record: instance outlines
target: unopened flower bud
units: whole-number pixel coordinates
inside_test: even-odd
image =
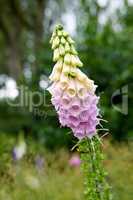
[[[62,31],[64,32],[62,33],[64,37],[67,37],[69,35],[66,31]]]
[[[78,54],[73,45],[71,47],[71,52],[73,55],[77,55]]]
[[[61,39],[61,43],[64,45],[66,42],[65,38],[62,36]]]
[[[52,37],[55,37],[56,35],[55,30],[52,34]]]
[[[56,35],[54,31],[50,40],[50,43],[51,45]]]
[[[49,77],[50,80],[53,81],[59,81],[60,77],[60,72],[56,72],[55,74],[54,70]]]
[[[59,37],[62,36],[62,31],[59,30],[57,33],[57,34]]]
[[[70,38],[72,37],[68,37],[67,39],[68,43],[72,44],[76,43]]]
[[[68,42],[66,42],[65,47],[65,52],[70,52],[70,47]]]
[[[78,68],[76,67],[71,67],[71,73],[73,73],[77,76],[78,73],[77,72]]]
[[[62,71],[63,63],[63,59],[62,61],[61,57],[55,65],[54,64],[53,71],[55,71],[55,74],[57,72],[61,72]]]
[[[71,64],[71,55],[68,53],[67,53],[64,58],[64,62],[67,64]]]
[[[53,39],[54,39],[52,36],[49,43],[52,44],[53,43]]]
[[[57,46],[58,48],[58,46],[60,42],[59,38],[57,37],[53,40],[52,49],[55,49]]]
[[[76,60],[77,64],[78,67],[82,67],[83,65],[83,64],[80,60],[78,56],[76,56]]]
[[[62,72],[67,75],[70,71],[70,65],[64,63],[63,66]]]
[[[58,48],[54,50],[54,54],[53,59],[54,62],[58,60],[59,58],[60,53],[59,55],[59,49]]]
[[[71,62],[72,66],[75,66],[73,67],[77,66],[77,57],[75,55],[71,55]]]
[[[77,77],[79,81],[83,82],[87,79],[89,78],[79,69],[77,69]]]
[[[65,53],[65,50],[62,44],[61,46],[60,44],[59,48],[59,52],[62,57]]]

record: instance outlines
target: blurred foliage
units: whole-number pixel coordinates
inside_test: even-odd
[[[90,1],[89,5],[87,0],[82,0],[81,17],[79,12],[79,34],[81,34],[81,41],[79,47],[81,47],[81,57],[84,62],[86,68],[86,72],[94,79],[99,87],[98,88],[99,95],[101,96],[101,105],[103,113],[104,118],[109,121],[109,128],[111,133],[115,139],[119,140],[128,138],[128,134],[133,130],[132,127],[131,121],[133,113],[132,103],[133,97],[132,93],[133,85],[133,59],[132,55],[133,45],[132,35],[133,31],[133,24],[131,21],[131,17],[133,20],[132,8],[125,2],[123,9],[119,8],[114,15],[109,18],[104,25],[99,23],[99,18],[102,13],[108,8],[106,7],[100,7],[97,1]],[[115,95],[114,96],[114,92],[119,89],[121,90],[124,86],[128,86],[128,114],[126,115],[115,110],[111,103],[116,106],[122,109],[123,98],[122,93]]]
[[[101,97],[101,111],[104,118],[109,121],[108,126],[114,139],[121,140],[125,139],[128,140],[133,138],[132,120],[133,108],[131,104],[132,98],[133,81],[132,77],[133,71],[133,41],[132,37],[133,29],[133,6],[129,5],[127,0],[123,0],[123,7],[116,10],[109,17],[105,14],[108,13],[109,3],[103,6],[96,0],[81,0],[72,2],[64,0],[58,0],[54,1],[50,0],[39,0],[35,1],[31,0],[25,1],[13,0],[11,1],[7,0],[5,1],[0,1],[0,48],[1,52],[0,57],[0,73],[3,78],[0,82],[0,89],[5,88],[6,82],[10,76],[15,79],[18,86],[22,85],[28,88],[29,92],[39,91],[42,96],[45,94],[46,101],[45,105],[36,106],[32,105],[31,111],[28,106],[11,107],[7,103],[6,98],[0,100],[0,132],[5,132],[11,134],[17,134],[21,130],[25,131],[25,135],[33,137],[50,148],[65,146],[71,146],[73,139],[68,129],[60,129],[57,116],[50,102],[50,95],[40,87],[40,80],[45,80],[45,77],[49,75],[53,65],[51,51],[49,41],[53,27],[56,23],[61,22],[68,28],[68,23],[70,29],[73,24],[71,20],[66,22],[63,14],[74,15],[76,19],[76,29],[74,33],[74,38],[77,44],[77,49],[85,67],[82,69],[95,81],[98,86],[98,93]],[[121,88],[128,84],[128,116],[116,111],[111,104],[111,99],[112,95],[116,90]],[[113,105],[122,106],[122,94],[112,97]],[[100,20],[102,15],[104,15],[104,24]],[[11,101],[17,101],[20,96]],[[35,96],[33,103],[37,101]]]
[[[71,157],[72,152],[68,152],[68,150],[64,149],[54,151],[54,153],[46,150],[42,145],[31,138],[26,140],[27,144],[27,150],[26,154],[21,161],[13,161],[11,154],[13,148],[16,143],[16,138],[12,136],[9,136],[7,141],[7,137],[4,133],[0,135],[1,146],[0,151],[1,152],[0,157],[0,198],[2,200],[6,199],[13,200],[22,200],[20,199],[31,200],[37,199],[42,200],[42,199],[51,200],[51,199],[58,200],[79,200],[83,199],[83,178],[80,172],[80,167],[74,168],[70,167],[68,162]],[[132,141],[128,145],[122,142],[121,144],[116,142],[115,144],[111,145],[108,141],[104,140],[103,145],[103,150],[106,157],[104,163],[107,170],[109,172],[108,179],[112,188],[113,199],[120,200],[132,200],[133,191],[132,190],[133,175],[132,174],[132,152],[133,154]],[[39,154],[44,161],[42,168],[37,168],[36,162],[36,158]]]

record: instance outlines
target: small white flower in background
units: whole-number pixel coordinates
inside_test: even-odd
[[[25,143],[23,134],[20,134],[18,140],[17,144],[16,145],[13,149],[13,155],[12,155],[14,160],[18,160],[22,159],[26,152],[26,143]]]

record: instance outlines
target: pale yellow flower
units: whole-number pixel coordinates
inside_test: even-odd
[[[53,73],[55,72],[53,71],[49,77],[50,80],[53,81],[59,81],[60,77],[60,72]]]
[[[66,42],[65,47],[65,52],[70,52],[70,46],[68,42]]]
[[[67,75],[69,74],[67,73],[69,73],[71,69],[70,65],[64,63],[63,65],[62,72]]]
[[[66,41],[64,37],[61,37],[61,42],[63,45],[67,42]]]
[[[84,98],[87,94],[87,89],[83,84],[83,83],[77,80],[75,81],[76,85],[76,88],[77,94],[79,97],[80,98]]]
[[[64,58],[64,62],[67,64],[71,64],[71,55],[68,53],[67,53]]]
[[[61,70],[62,72],[63,60],[62,59],[58,60],[58,61],[54,66],[53,70],[49,78],[50,78],[51,81],[58,81],[60,78]]]
[[[77,59],[75,55],[71,55],[71,62],[72,66],[75,66],[73,67],[77,66]]]
[[[59,49],[59,53],[61,56],[65,55],[65,49],[62,44],[60,44]]]
[[[54,50],[53,61],[55,61],[55,62],[59,59],[60,55],[59,49],[58,48]]]
[[[77,79],[82,82],[87,81],[85,80],[89,78],[81,71],[81,70],[77,68]]]
[[[75,97],[76,95],[76,90],[75,81],[70,79],[69,81],[69,85],[65,92],[67,93],[69,97]]]
[[[60,77],[60,82],[59,80],[60,87],[63,91],[64,90],[68,87],[68,81],[69,83],[68,78],[63,72]]]
[[[53,40],[52,47],[53,50],[54,48],[55,50],[56,46],[57,48],[60,42],[59,38],[57,37],[56,36]]]

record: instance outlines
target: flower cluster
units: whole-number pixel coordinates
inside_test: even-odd
[[[54,105],[59,117],[59,120],[62,126],[66,126],[72,129],[75,136],[80,139],[87,137],[91,138],[92,136],[96,134],[96,126],[99,122],[97,117],[99,112],[97,105],[99,98],[95,94],[96,86],[93,81],[86,76],[78,67],[82,67],[83,65],[78,56],[74,46],[74,42],[68,34],[68,33],[64,31],[62,25],[57,25],[50,41],[52,45],[52,49],[54,50],[53,61],[56,63],[51,74],[49,78],[51,79],[52,84],[48,89],[52,96],[51,100],[53,105]]]

